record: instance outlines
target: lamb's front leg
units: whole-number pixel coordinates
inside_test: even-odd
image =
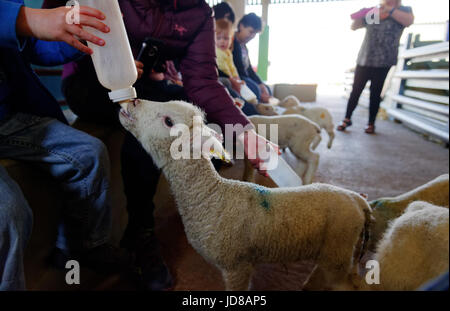
[[[254,270],[252,264],[242,264],[232,269],[222,270],[223,280],[224,278],[225,286],[227,291],[245,291],[249,290],[251,277]]]

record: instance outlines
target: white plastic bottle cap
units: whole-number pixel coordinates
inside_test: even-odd
[[[112,101],[115,102],[119,102],[137,98],[137,93],[134,87],[130,87],[128,88],[127,88],[116,90],[109,92],[109,96]]]

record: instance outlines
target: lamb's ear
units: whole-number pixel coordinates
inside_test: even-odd
[[[231,157],[229,153],[225,149],[222,144],[223,142],[223,136],[207,126],[205,124],[202,129],[202,153],[204,157],[209,157],[209,158],[213,157],[221,160],[228,163],[231,161]]]

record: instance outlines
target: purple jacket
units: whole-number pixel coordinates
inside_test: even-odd
[[[216,66],[214,22],[211,9],[204,0],[119,0],[133,53],[136,57],[144,39],[149,36],[162,40],[169,49],[170,57],[180,61],[180,68],[186,93],[190,101],[205,111],[209,122],[219,124],[224,131],[225,124],[237,124],[248,125],[249,121],[239,108],[235,106],[233,101],[226,90],[218,81],[218,74]],[[74,70],[81,70],[86,63],[82,61],[65,67],[65,76],[73,74]],[[46,0],[44,6],[53,6],[64,5],[66,1],[56,0]]]

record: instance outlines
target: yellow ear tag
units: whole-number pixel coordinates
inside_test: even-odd
[[[324,119],[325,117],[325,113],[322,113],[320,116],[321,119]]]
[[[229,163],[231,162],[226,155],[226,151],[224,149],[224,153],[221,153],[217,151],[213,148],[210,148],[210,155],[225,162],[225,163]]]

